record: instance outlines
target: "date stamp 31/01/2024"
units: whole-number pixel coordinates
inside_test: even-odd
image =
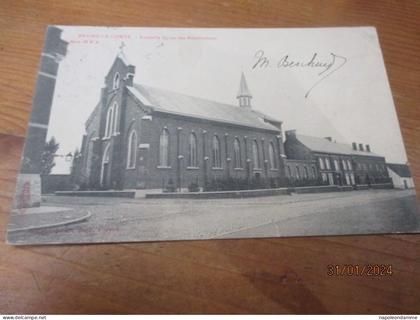
[[[393,270],[392,265],[370,264],[361,265],[355,264],[343,264],[341,265],[327,265],[327,275],[330,276],[393,276]]]

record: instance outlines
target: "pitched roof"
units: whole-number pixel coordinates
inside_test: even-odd
[[[265,121],[275,121],[270,117],[266,116],[260,112],[255,111],[237,106],[232,105],[195,97],[145,85],[135,84],[131,87],[127,87],[130,93],[143,104],[157,111],[219,122],[227,123],[268,130],[279,131],[279,128]]]
[[[387,167],[389,168],[401,177],[407,177],[407,178],[411,177],[411,173],[408,165],[404,164],[388,163],[387,162]]]
[[[296,137],[300,142],[313,151],[328,153],[352,155],[374,156],[378,157],[380,156],[372,152],[364,151],[354,150],[351,145],[343,143],[334,142],[330,141],[325,138],[296,134]]]

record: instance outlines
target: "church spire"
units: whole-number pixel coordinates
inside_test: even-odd
[[[252,94],[251,94],[247,84],[246,81],[244,73],[242,71],[239,89],[238,91],[237,98],[239,101],[239,106],[242,107],[247,108],[251,108],[251,104]]]

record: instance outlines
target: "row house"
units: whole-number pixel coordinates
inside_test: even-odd
[[[319,176],[323,182],[332,185],[345,185],[366,184],[378,182],[382,182],[388,178],[385,165],[385,158],[372,152],[369,145],[357,145],[354,143],[351,145],[336,142],[330,137],[321,138],[299,134],[294,130],[290,130],[286,132],[286,139],[284,144],[285,152],[287,156],[286,163],[292,159],[296,160],[315,161]]]

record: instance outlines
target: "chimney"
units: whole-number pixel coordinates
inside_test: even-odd
[[[287,130],[286,132],[285,130],[286,138],[296,138],[296,130]]]
[[[364,151],[364,148],[362,143],[359,143],[359,149],[360,151]]]
[[[365,147],[367,152],[371,152],[370,147],[369,143],[368,145],[367,143]]]
[[[324,137],[325,139],[331,142],[332,142],[332,137],[328,136],[330,137]]]
[[[355,142],[353,142],[352,145],[353,150],[357,150],[357,143]]]
[[[126,78],[125,78],[127,87],[128,86],[133,86],[133,81],[135,73],[135,66],[131,65],[130,64],[127,68]]]

